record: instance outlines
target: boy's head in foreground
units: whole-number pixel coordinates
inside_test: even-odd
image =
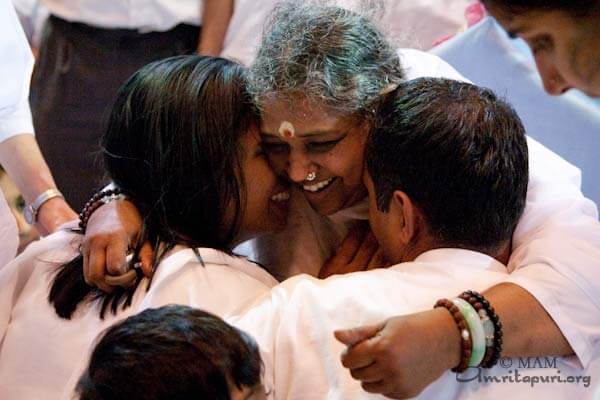
[[[76,390],[80,400],[162,400],[173,399],[257,400],[266,398],[261,381],[261,371],[262,365],[258,348],[253,339],[245,333],[229,325],[218,317],[203,311],[185,306],[167,306],[156,309],[148,309],[113,326],[105,332],[93,350],[88,367],[79,381]]]
[[[369,192],[371,226],[388,260],[394,263],[411,261],[426,251],[438,248],[461,248],[485,253],[505,263],[508,259],[512,234],[524,209],[528,182],[528,151],[523,125],[513,108],[490,91],[468,83],[436,78],[422,78],[403,83],[385,99],[380,110],[380,120],[372,132],[367,146],[365,183]]]

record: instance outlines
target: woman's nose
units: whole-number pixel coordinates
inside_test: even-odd
[[[542,79],[544,88],[548,94],[555,95],[555,96],[560,95],[572,88],[572,87],[563,77],[558,69],[550,61],[544,60],[536,60],[537,64],[538,70]]]
[[[307,156],[304,151],[299,150],[295,150],[290,152],[289,160],[287,168],[287,172],[289,179],[295,182],[304,182],[310,170],[311,161]]]

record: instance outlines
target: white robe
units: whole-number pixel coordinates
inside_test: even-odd
[[[167,256],[159,266],[148,291],[148,280],[144,278],[134,295],[131,306],[115,315],[107,312],[103,321],[99,317],[99,303],[83,304],[77,310],[71,320],[60,319],[46,299],[54,273],[59,264],[72,258],[81,240],[80,236],[62,230],[40,241],[33,244],[22,254],[0,271],[0,400],[44,400],[61,398],[66,386],[75,384],[79,373],[86,362],[90,347],[98,334],[113,323],[148,308],[153,308],[168,304],[181,304],[199,308],[223,317],[239,313],[260,295],[268,291],[276,282],[266,271],[244,259],[233,257],[212,249],[198,249],[205,266],[200,263],[191,249],[182,249]]]
[[[528,138],[530,174],[526,208],[513,236],[513,251],[508,265],[510,274],[504,281],[515,283],[533,294],[554,320],[574,350],[582,366],[586,366],[591,359],[593,350],[600,344],[600,227],[596,205],[581,193],[581,171],[531,138]],[[300,192],[293,190],[287,228],[281,233],[260,238],[254,242],[254,256],[279,279],[302,273],[316,276],[321,266],[335,251],[355,221],[368,219],[368,208],[366,199],[353,206],[326,217],[315,212]],[[400,50],[399,54],[408,79],[426,76],[464,80],[452,67],[436,56],[415,50]],[[458,293],[471,288],[467,285],[462,285]]]
[[[342,400],[384,398],[383,396],[368,394],[341,364],[340,356],[345,347],[334,338],[333,330],[378,323],[389,317],[430,310],[439,298],[453,298],[467,287],[479,291],[505,280],[507,275],[506,268],[495,260],[481,253],[458,249],[436,249],[422,254],[413,262],[399,264],[390,268],[331,277],[326,280],[319,280],[305,275],[292,278],[276,287],[244,315],[232,318],[230,322],[252,334],[259,343],[266,369],[265,383],[275,399],[319,399]],[[537,384],[532,388],[529,383],[482,383],[476,379],[467,383],[457,383],[456,375],[448,370],[418,397],[424,399],[470,399],[591,398],[600,378],[600,349],[596,348],[594,358],[587,370],[581,371],[575,357],[556,359],[556,368],[542,368],[549,365],[544,359],[530,360],[529,369],[518,359],[504,359],[502,364],[483,373],[496,379],[508,379],[517,369],[520,376],[560,376],[565,380],[570,376],[592,376],[587,388],[582,380],[579,384],[551,383]],[[470,375],[463,375],[463,379],[476,376],[473,369]]]
[[[0,112],[0,143],[18,134],[27,133],[33,134],[33,126],[28,102],[29,82],[33,65],[33,57],[13,6],[10,0],[0,0],[0,61]],[[18,244],[18,231],[15,219],[6,203],[5,199],[0,192],[0,269],[15,256]]]
[[[0,191],[0,269],[14,258],[19,244],[19,234],[17,224],[15,218],[2,193]]]

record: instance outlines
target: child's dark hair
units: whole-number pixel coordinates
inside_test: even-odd
[[[103,335],[92,352],[88,366],[77,384],[76,392],[81,400],[136,400],[201,399],[230,400],[230,387],[253,387],[261,383],[262,365],[258,348],[255,342],[249,335],[229,325],[217,316],[186,306],[172,305],[154,309],[149,309],[126,319],[108,329]]]
[[[154,267],[158,264],[164,254],[178,243],[194,248],[208,247],[230,252],[233,239],[238,232],[245,202],[240,162],[241,152],[239,142],[241,136],[259,123],[259,117],[246,90],[246,71],[243,66],[221,58],[197,56],[178,56],[151,63],[134,74],[119,91],[102,142],[105,168],[109,176],[137,206],[144,219],[131,264],[136,260],[140,245],[148,240],[155,249]],[[128,289],[116,288],[110,295],[85,284],[82,268],[82,257],[80,256],[59,268],[48,297],[60,317],[69,318],[83,300],[102,299],[101,317],[109,307],[115,313],[120,303],[127,306],[136,287]],[[225,210],[234,210],[233,221],[226,221]]]

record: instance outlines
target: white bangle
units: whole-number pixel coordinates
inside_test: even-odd
[[[468,302],[460,298],[456,298],[451,300],[459,309],[466,321],[472,338],[472,354],[469,363],[469,367],[478,367],[481,363],[485,355],[486,347],[486,336],[484,330],[483,324],[475,308]]]

